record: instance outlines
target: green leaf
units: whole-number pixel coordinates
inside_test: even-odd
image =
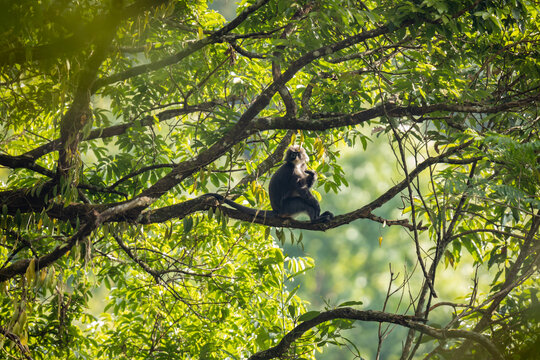
[[[320,311],[309,311],[305,313],[298,317],[298,321],[301,322],[309,321],[317,317],[320,313]]]
[[[183,222],[184,230],[184,234],[186,234],[188,233],[192,230],[193,226],[193,218],[189,216],[188,217],[184,217]]]
[[[287,304],[288,304],[291,299],[296,293],[300,287],[300,285],[297,285],[294,289],[290,291],[284,303]]]
[[[295,318],[296,314],[296,306],[293,304],[289,304],[288,307],[288,311],[289,315],[291,318]]]
[[[513,217],[516,222],[519,222],[520,218],[520,213],[518,209],[514,207],[512,207],[511,210]]]
[[[363,305],[363,302],[361,301],[347,301],[338,305],[338,307],[345,307],[359,305]]]

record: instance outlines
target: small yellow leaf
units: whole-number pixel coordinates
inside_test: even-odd
[[[378,239],[379,243],[379,247],[381,247],[383,239],[383,238],[381,235]]]
[[[28,336],[26,331],[24,331],[22,335],[21,333],[20,340],[21,345],[26,347],[28,344]]]
[[[35,258],[33,258],[27,268],[26,271],[25,275],[28,282],[30,282],[35,279]]]

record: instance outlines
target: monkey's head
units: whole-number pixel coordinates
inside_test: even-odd
[[[285,161],[288,162],[292,163],[295,165],[297,165],[302,163],[306,164],[309,160],[309,158],[306,152],[301,146],[297,145],[289,147],[289,148],[286,153],[285,157]]]

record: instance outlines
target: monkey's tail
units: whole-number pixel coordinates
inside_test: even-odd
[[[270,210],[262,210],[250,208],[239,204],[229,199],[228,199],[221,195],[216,193],[208,193],[206,195],[215,197],[220,203],[224,203],[230,206],[235,209],[252,216],[265,218],[268,217],[275,217],[276,215],[274,211]]]

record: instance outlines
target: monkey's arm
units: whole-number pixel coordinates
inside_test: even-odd
[[[315,171],[311,170],[305,170],[304,172],[307,174],[306,179],[306,184],[309,189],[311,189],[317,179],[317,174]]]

